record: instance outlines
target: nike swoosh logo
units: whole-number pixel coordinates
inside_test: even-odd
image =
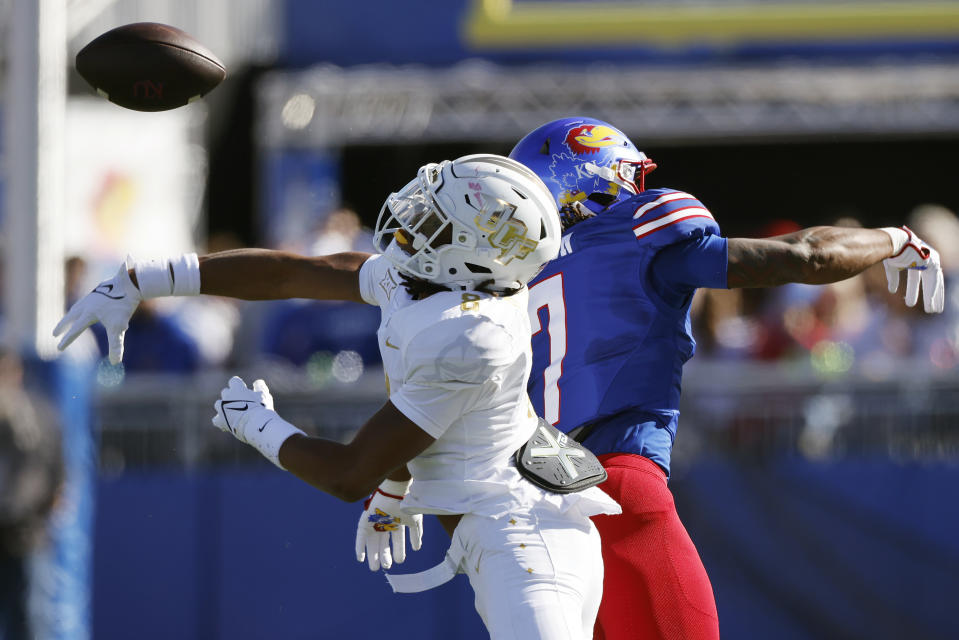
[[[124,299],[126,297],[123,295],[110,295],[114,287],[112,284],[101,284],[96,287],[93,291],[93,293],[97,293],[111,299],[118,300]]]
[[[227,426],[235,435],[236,430],[230,423],[227,410],[234,411],[247,411],[249,407],[249,403],[245,401],[221,401],[222,415]],[[242,402],[242,406],[233,407],[228,405],[240,403]]]
[[[272,417],[264,423],[258,430],[259,432],[263,432],[266,427],[273,419]]]
[[[398,350],[399,348],[398,346],[391,344],[389,338],[386,338],[385,342],[385,346]]]

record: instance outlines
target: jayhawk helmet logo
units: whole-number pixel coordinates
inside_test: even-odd
[[[624,137],[611,127],[600,125],[586,125],[574,126],[567,134],[564,142],[574,154],[595,154],[602,148],[614,146],[623,146]]]
[[[655,168],[655,164],[619,130],[607,123],[593,118],[571,117],[548,122],[528,134],[511,150],[510,157],[519,161],[534,171],[546,184],[561,211],[575,203],[595,213],[600,213],[614,204],[645,190],[645,175]]]

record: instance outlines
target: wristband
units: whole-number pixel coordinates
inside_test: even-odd
[[[893,249],[891,256],[896,256],[902,251],[909,239],[909,235],[903,228],[889,227],[885,227],[879,229],[887,234],[892,241]]]
[[[378,486],[377,491],[387,496],[401,501],[407,492],[412,481],[412,479],[404,481],[396,481],[388,479],[384,479],[382,483]]]
[[[170,260],[170,265],[172,277],[172,286],[173,290],[172,295],[177,296],[195,296],[200,294],[200,274],[198,257],[196,253],[186,253]]]
[[[200,295],[200,277],[198,257],[194,252],[171,259],[141,261],[134,263],[133,267],[136,274],[138,287],[143,298],[152,298],[168,296],[185,296]]]
[[[144,300],[145,299],[172,295],[172,280],[167,260],[136,261],[133,266],[137,279],[137,285]]]
[[[277,415],[268,419],[258,428],[249,428],[250,434],[245,434],[247,443],[254,447],[265,457],[282,470],[286,470],[279,461],[279,452],[282,445],[289,437],[299,434],[306,435],[303,431]]]

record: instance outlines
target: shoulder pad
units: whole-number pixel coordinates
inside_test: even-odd
[[[684,240],[707,235],[719,235],[720,231],[719,226],[708,209],[695,197],[685,192],[669,189],[654,189],[643,192],[619,206],[631,210],[633,233],[643,244],[662,247]]]

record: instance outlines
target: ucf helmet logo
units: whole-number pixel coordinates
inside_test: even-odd
[[[479,229],[486,232],[491,246],[500,250],[497,260],[502,264],[507,264],[515,258],[523,259],[538,246],[538,241],[527,237],[528,228],[522,220],[515,220],[511,217],[516,207],[500,200],[495,199],[498,205],[491,213],[476,216],[474,222]]]
[[[524,259],[538,246],[538,242],[527,237],[528,228],[524,222],[517,220],[508,220],[499,230],[490,237],[490,243],[501,250],[497,260],[504,265],[509,263],[514,258]]]

